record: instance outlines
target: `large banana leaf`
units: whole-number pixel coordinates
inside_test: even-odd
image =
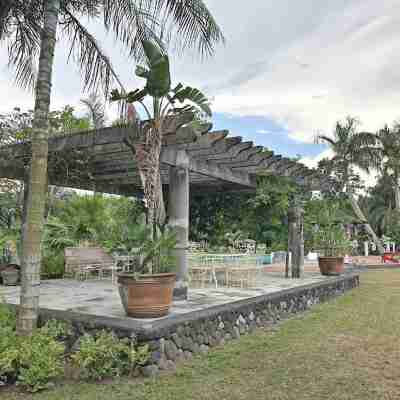
[[[171,89],[171,82],[169,60],[168,56],[161,51],[155,44],[150,41],[143,41],[143,47],[147,59],[148,69],[140,66],[136,68],[136,75],[143,78],[147,79],[146,88],[149,94],[154,97],[159,98],[166,96]]]
[[[177,100],[181,103],[188,102],[192,103],[203,111],[207,116],[211,116],[212,112],[210,107],[210,103],[208,99],[200,90],[188,86],[184,88],[182,84],[178,84],[173,90],[173,96],[169,100],[173,105]],[[179,109],[180,112],[192,111],[194,106],[185,106]],[[177,108],[174,110],[178,110]]]
[[[146,88],[142,89],[136,89],[132,91],[125,94],[121,93],[117,90],[113,90],[111,93],[110,101],[117,101],[124,100],[128,102],[129,103],[141,102],[148,94],[148,92]]]

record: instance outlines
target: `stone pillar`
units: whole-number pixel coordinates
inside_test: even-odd
[[[291,254],[291,261],[290,265],[291,275],[292,278],[302,278],[304,271],[304,252],[303,217],[304,211],[301,206],[297,205],[295,201],[293,201],[290,206],[288,214],[288,225],[289,231],[288,250]],[[289,271],[287,270],[287,276]]]
[[[169,168],[169,202],[168,207],[169,221],[169,225],[175,229],[177,237],[177,244],[174,253],[176,257],[177,269],[177,279],[174,291],[174,299],[187,299],[188,267],[188,258],[187,254],[188,250],[189,228],[189,160],[185,151],[178,151],[176,161],[176,166]]]

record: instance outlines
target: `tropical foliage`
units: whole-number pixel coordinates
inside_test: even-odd
[[[284,250],[287,246],[287,214],[290,198],[296,191],[295,187],[288,179],[271,176],[263,176],[258,178],[257,193],[223,193],[203,194],[197,193],[191,196],[190,203],[190,234],[191,240],[198,241],[206,240],[213,247],[226,247],[234,239],[253,239],[266,246],[270,250]]]

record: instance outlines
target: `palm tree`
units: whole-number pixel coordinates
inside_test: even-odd
[[[142,40],[148,39],[161,48],[163,39],[178,38],[178,48],[196,47],[202,55],[212,54],[216,43],[223,41],[222,33],[202,0],[187,1],[175,0],[86,0],[0,0],[0,42],[6,41],[9,46],[9,63],[16,67],[16,81],[23,86],[35,86],[35,103],[33,127],[31,142],[31,161],[28,196],[26,204],[27,209],[23,232],[23,259],[21,296],[17,331],[21,334],[31,334],[37,322],[39,295],[41,252],[40,245],[42,237],[47,179],[48,136],[48,116],[50,104],[53,62],[58,24],[64,34],[71,39],[70,55],[77,61],[83,72],[85,88],[96,88],[100,83],[107,93],[110,83],[115,80],[123,88],[109,61],[94,38],[80,21],[80,17],[87,16],[94,19],[102,15],[105,29],[112,32],[128,49],[130,55],[137,60],[143,56]],[[39,54],[39,67],[36,75],[36,60]]]
[[[390,179],[395,197],[395,210],[400,211],[400,156],[399,158],[400,150],[400,124],[397,122],[392,130],[387,126],[380,130],[377,135],[381,146],[382,155],[381,173]]]
[[[395,202],[393,188],[393,181],[391,176],[384,174],[378,179],[377,185],[369,189],[366,195],[361,197],[359,203],[361,207],[367,216],[374,230],[381,236],[386,234],[388,228],[393,222],[393,215],[395,211],[394,206]]]
[[[364,225],[366,230],[373,240],[376,245],[379,252],[383,255],[384,249],[380,241],[360,208],[354,195],[357,188],[359,188],[359,177],[354,168],[356,167],[368,173],[373,169],[378,169],[380,165],[381,153],[380,149],[376,146],[377,142],[377,138],[375,134],[364,132],[357,132],[358,120],[351,117],[347,117],[344,123],[337,121],[333,138],[322,135],[317,136],[318,141],[327,143],[334,153],[334,157],[330,160],[324,159],[321,164],[327,171],[333,173],[337,179],[338,185],[338,191],[345,194],[349,201],[356,216]]]
[[[106,121],[105,108],[105,104],[97,93],[92,93],[88,97],[81,100],[81,103],[86,107],[87,111],[87,117],[94,129],[100,129],[104,127]]]

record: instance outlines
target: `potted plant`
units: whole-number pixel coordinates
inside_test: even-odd
[[[318,250],[319,254],[318,261],[320,271],[322,275],[341,275],[344,271],[344,257],[351,248],[351,243],[347,237],[347,234],[344,228],[344,222],[339,203],[323,200],[321,202],[317,217],[317,220],[313,227],[313,231],[312,238],[313,248]]]
[[[317,244],[318,249],[322,251],[324,255],[319,255],[318,260],[320,271],[322,275],[341,275],[344,271],[344,257],[349,248],[349,241],[347,240],[345,230],[340,226],[332,226],[328,229],[324,228],[319,228]]]
[[[172,301],[175,282],[176,278],[175,269],[175,261],[171,253],[176,244],[176,237],[173,231],[165,229],[163,233],[157,233],[152,239],[149,234],[148,237],[144,239],[137,252],[139,265],[135,273],[122,273],[118,274],[119,291],[122,303],[127,315],[134,318],[155,318],[164,316],[168,314]]]
[[[155,317],[165,315],[168,311],[172,297],[172,290],[176,277],[167,272],[160,253],[161,245],[166,239],[164,234],[157,238],[157,226],[163,226],[166,219],[160,169],[160,155],[165,135],[171,132],[171,126],[175,127],[176,137],[191,136],[197,136],[197,130],[204,132],[203,122],[194,116],[204,115],[211,116],[211,112],[208,99],[197,89],[179,84],[174,87],[171,84],[169,58],[156,43],[144,39],[142,43],[147,67],[137,66],[135,75],[146,80],[144,88],[122,93],[117,90],[111,92],[111,101],[118,101],[127,103],[128,115],[130,119],[126,124],[132,128],[124,139],[125,144],[131,149],[138,168],[144,195],[144,202],[147,213],[147,223],[149,227],[149,236],[147,245],[142,247],[142,267],[148,267],[148,273],[140,276],[121,274],[119,278],[121,298],[127,311],[128,315],[138,317]],[[136,118],[136,110],[132,109],[134,102],[141,105],[147,118],[144,122]],[[186,128],[190,123],[192,129],[180,129]]]

